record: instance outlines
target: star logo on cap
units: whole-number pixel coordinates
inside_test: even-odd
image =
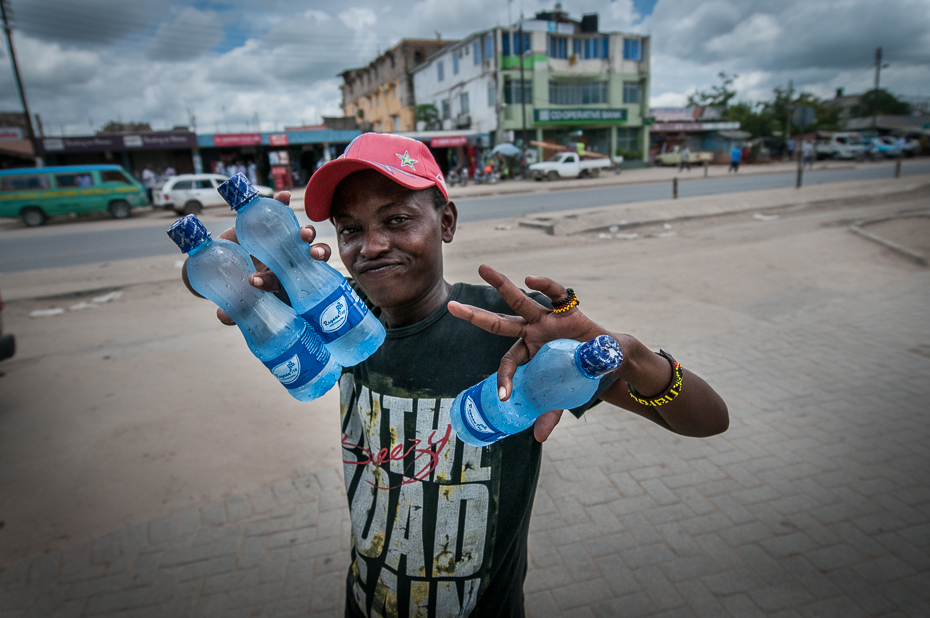
[[[405,153],[402,155],[395,153],[395,157],[396,156],[401,159],[401,167],[405,166],[409,166],[412,170],[416,171],[414,165],[420,161],[413,159],[405,149]]]

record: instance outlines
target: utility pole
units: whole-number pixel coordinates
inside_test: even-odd
[[[785,145],[787,147],[791,138],[791,123],[792,109],[791,103],[793,92],[793,80],[789,80],[787,95],[786,110],[785,133]]]
[[[16,83],[23,108],[26,118],[26,124],[29,137],[33,147],[34,156],[38,159],[38,151],[37,142],[31,119],[31,114],[26,100],[16,57],[12,41],[12,35],[7,14],[6,0],[0,0],[0,15],[2,15],[3,27],[14,73]]]
[[[524,74],[524,60],[526,51],[523,47],[524,40],[523,33],[523,14],[521,10],[520,22],[518,34],[520,49],[520,84],[521,102],[522,124],[522,136],[524,155],[528,147],[527,135],[526,112],[526,98]]]
[[[882,67],[882,47],[877,47],[875,54],[875,75],[872,108],[873,106],[872,125],[872,129],[875,130],[877,125],[878,99],[880,78],[880,71]]]

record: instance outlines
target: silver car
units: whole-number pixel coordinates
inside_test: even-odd
[[[217,191],[217,187],[223,182],[227,180],[226,176],[214,174],[184,174],[170,177],[153,189],[153,208],[171,209],[180,214],[198,214],[205,208],[227,205]],[[266,186],[256,185],[261,197],[273,197],[274,190]]]

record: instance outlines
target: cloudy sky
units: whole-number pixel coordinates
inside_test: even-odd
[[[317,0],[10,0],[15,46],[31,110],[41,115],[47,135],[90,133],[110,120],[149,122],[157,130],[195,121],[199,133],[278,129],[287,125],[319,122],[322,115],[340,115],[339,71],[363,65],[402,38],[454,38],[515,20],[522,9],[528,15],[555,5],[549,0],[346,0],[321,2]],[[653,39],[651,106],[683,106],[688,92],[714,84],[719,70],[737,73],[738,98],[756,101],[769,98],[773,87],[788,82],[823,97],[830,97],[838,86],[853,94],[872,87],[874,50],[881,45],[888,68],[882,71],[882,85],[899,95],[930,96],[930,0],[783,0],[776,2],[744,0],[562,0],[572,16],[598,11],[601,30],[649,33]],[[5,47],[0,65],[0,111],[20,110]]]

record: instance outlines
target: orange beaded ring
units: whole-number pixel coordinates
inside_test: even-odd
[[[580,304],[580,302],[572,288],[567,288],[566,290],[567,296],[563,300],[553,303],[553,309],[554,313],[563,313]]]

